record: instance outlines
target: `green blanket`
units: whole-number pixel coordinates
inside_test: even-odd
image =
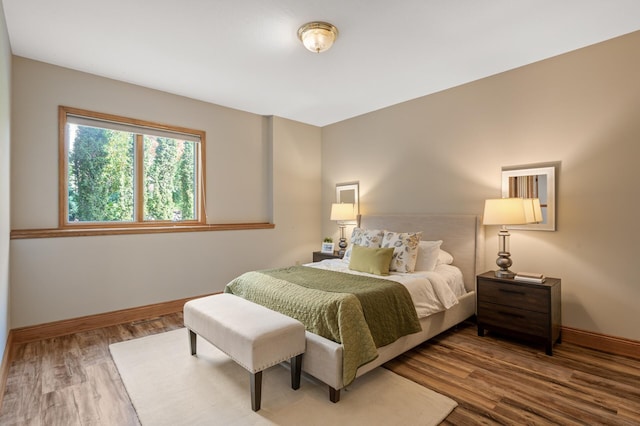
[[[400,337],[421,330],[415,309],[407,289],[402,285],[392,281],[302,266],[249,272],[235,279],[225,287],[225,292],[234,294],[290,316],[302,322],[307,330],[343,345],[343,382],[346,387],[355,379],[357,368],[378,357],[376,348],[392,343]]]

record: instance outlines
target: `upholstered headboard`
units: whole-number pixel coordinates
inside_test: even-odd
[[[462,270],[465,286],[470,292],[475,290],[475,275],[482,272],[484,265],[484,232],[479,217],[474,215],[453,215],[431,214],[427,215],[362,215],[360,219],[360,227],[367,229],[382,229],[397,232],[415,232],[422,231],[422,241],[439,240],[443,241],[441,248],[452,254],[454,258],[453,264]]]

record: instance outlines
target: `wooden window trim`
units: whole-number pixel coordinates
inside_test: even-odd
[[[58,194],[58,229],[20,230],[12,231],[12,239],[14,234],[19,235],[31,234],[31,238],[39,234],[51,235],[53,231],[72,230],[78,231],[62,233],[81,234],[108,235],[128,233],[150,233],[148,228],[158,228],[160,232],[177,232],[170,229],[186,229],[190,228],[204,230],[212,226],[216,227],[221,225],[210,225],[206,223],[205,197],[206,167],[206,133],[203,131],[114,115],[65,106],[59,106],[59,135],[59,156],[58,167],[59,171]],[[197,170],[196,183],[196,208],[198,212],[197,220],[175,222],[169,221],[143,221],[142,191],[143,171],[141,167],[136,167],[136,202],[134,206],[134,222],[98,223],[69,223],[67,211],[68,205],[68,157],[66,149],[65,130],[68,114],[80,116],[119,123],[124,123],[143,128],[155,129],[198,136],[200,140],[199,147],[196,153]],[[135,149],[137,157],[142,161],[142,144],[136,141]],[[127,229],[131,231],[122,232]]]
[[[12,230],[10,236],[11,240],[24,239],[75,237],[113,235],[150,234],[192,232],[225,231],[271,229],[275,229],[275,224],[266,222],[257,222],[253,223],[208,224],[197,225],[179,224],[174,224],[162,226],[130,227],[122,227],[118,228],[108,227],[99,228],[95,227],[61,228]]]

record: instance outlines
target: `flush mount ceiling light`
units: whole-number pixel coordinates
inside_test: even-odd
[[[338,29],[333,25],[326,22],[314,21],[302,25],[298,30],[298,37],[307,49],[313,52],[318,53],[328,50],[332,46],[338,35]]]

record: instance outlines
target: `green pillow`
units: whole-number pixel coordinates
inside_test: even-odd
[[[389,275],[389,270],[394,251],[394,247],[388,248],[376,248],[353,245],[349,266],[349,269],[378,275]]]

